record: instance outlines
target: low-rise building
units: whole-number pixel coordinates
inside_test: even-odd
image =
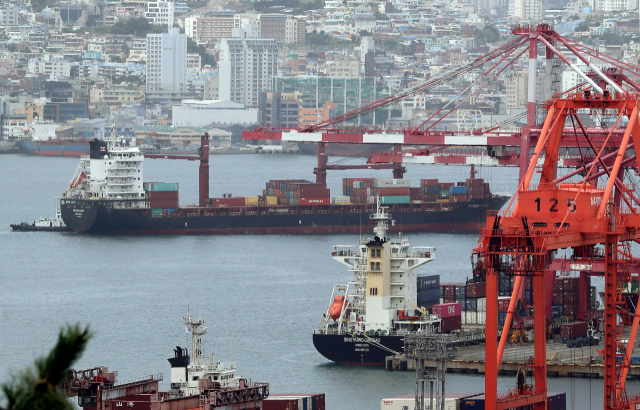
[[[110,105],[118,105],[127,104],[144,103],[145,95],[144,90],[140,87],[135,87],[130,84],[122,83],[123,84],[113,85],[95,86],[91,89],[90,98],[91,103],[106,103]]]

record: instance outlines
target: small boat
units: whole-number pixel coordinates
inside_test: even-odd
[[[41,217],[32,223],[25,222],[17,224],[11,224],[10,226],[13,231],[56,231],[54,232],[70,231],[62,219],[58,198],[56,198],[55,214],[54,218]]]

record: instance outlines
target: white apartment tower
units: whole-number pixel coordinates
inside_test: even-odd
[[[258,106],[259,93],[270,89],[277,74],[277,65],[278,47],[275,40],[269,39],[225,39],[221,42],[220,49],[219,76],[220,80],[219,95],[221,100],[231,101],[241,103],[248,107]]]
[[[170,28],[168,33],[156,34],[147,34],[147,48],[146,81],[147,92],[156,92],[185,93],[187,83],[186,79],[187,69],[187,36],[184,34],[180,34],[180,28]]]
[[[543,8],[541,0],[509,0],[508,7],[508,13],[509,17],[522,19],[527,20],[541,21],[543,18]]]
[[[168,28],[172,28],[174,24],[175,3],[167,1],[152,1],[147,3],[147,12],[145,13],[145,17],[149,22],[150,24],[157,25],[167,25]]]

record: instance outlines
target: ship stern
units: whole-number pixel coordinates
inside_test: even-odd
[[[64,222],[69,229],[79,232],[89,232],[94,225],[98,214],[98,205],[93,201],[74,199],[61,199],[60,204],[61,215]]]

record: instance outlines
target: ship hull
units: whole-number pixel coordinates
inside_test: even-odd
[[[404,347],[404,336],[377,336],[365,337],[361,335],[313,334],[313,342],[316,349],[320,354],[329,360],[342,364],[367,365],[375,365],[379,366],[385,364],[385,358],[394,354],[393,352],[403,353]],[[385,349],[381,348],[379,344],[387,348]]]
[[[56,157],[80,157],[84,155],[89,155],[89,147],[88,143],[83,143],[79,142],[75,143],[56,143],[55,140],[45,141],[20,141],[16,144],[21,151],[30,155]]]
[[[369,230],[369,217],[372,211],[365,206],[327,206],[323,207],[309,206],[288,207],[278,206],[223,208],[176,208],[162,210],[162,215],[154,215],[150,209],[118,209],[111,201],[79,200],[62,200],[61,202],[61,214],[66,225],[73,231],[101,234],[171,234],[175,235],[196,234],[318,234],[357,233]],[[492,197],[460,203],[450,210],[428,210],[405,205],[393,206],[389,208],[394,220],[389,228],[389,232],[476,232],[485,225],[487,211],[500,209],[508,197]]]

